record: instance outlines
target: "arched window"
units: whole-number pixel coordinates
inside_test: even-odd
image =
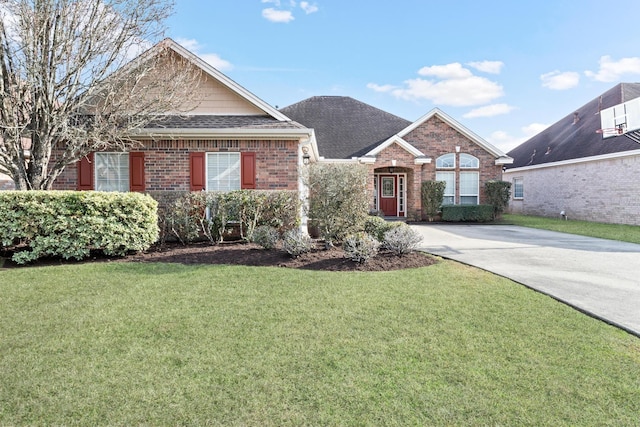
[[[450,153],[441,156],[436,159],[436,168],[442,168],[451,169],[455,168],[455,155],[454,153]]]
[[[479,168],[479,159],[471,155],[462,153],[461,155],[460,153],[460,168],[463,169],[475,169]]]

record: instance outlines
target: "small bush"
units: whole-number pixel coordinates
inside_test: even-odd
[[[504,211],[509,204],[511,183],[504,181],[489,181],[485,183],[485,192],[488,203],[493,206],[493,219],[498,218]]]
[[[312,248],[312,241],[310,237],[299,229],[293,229],[286,232],[283,237],[283,249],[291,256],[295,258],[301,255],[301,254],[309,252]]]
[[[158,238],[157,211],[157,202],[148,196],[137,193],[117,193],[62,191],[11,191],[0,193],[0,246],[8,247],[20,244],[26,246],[26,250],[16,251],[12,258],[16,263],[26,263],[47,256],[55,256],[67,259],[82,259],[89,256],[91,250],[101,250],[104,254],[121,256],[131,251],[140,251],[149,248]]]
[[[253,242],[268,250],[272,249],[276,247],[280,237],[278,232],[274,227],[268,226],[263,225],[256,228],[253,233]]]
[[[384,247],[399,256],[409,253],[416,249],[418,245],[422,240],[421,234],[405,224],[402,225],[386,232],[384,236]]]
[[[403,224],[402,222],[393,222],[387,221],[380,217],[376,216],[370,216],[365,220],[364,227],[364,231],[373,237],[377,240],[382,243],[384,240],[384,235],[386,232]]]
[[[363,263],[367,261],[371,258],[377,255],[380,246],[380,242],[370,235],[364,232],[353,234],[348,236],[344,239],[342,247],[345,253],[345,257],[357,263]]]
[[[440,211],[442,204],[446,186],[446,182],[442,181],[424,181],[421,186],[421,197],[423,213],[429,221],[433,221]]]
[[[442,207],[442,220],[450,222],[487,222],[493,220],[494,208],[492,205],[446,205]]]

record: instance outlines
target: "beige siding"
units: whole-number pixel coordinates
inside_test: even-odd
[[[189,114],[208,114],[231,115],[265,115],[266,113],[249,102],[211,77],[207,76],[204,80],[200,82],[199,105],[193,110]]]
[[[560,212],[564,211],[569,219],[622,224],[640,225],[640,151],[637,155],[612,158],[531,169],[507,170],[503,176],[504,181],[513,182],[513,178],[521,178],[523,182],[523,191],[524,197],[520,200],[511,200],[509,210],[514,213],[560,218]]]

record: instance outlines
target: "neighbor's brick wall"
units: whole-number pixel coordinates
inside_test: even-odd
[[[523,178],[524,199],[510,201],[509,212],[550,217],[560,217],[560,212],[564,210],[569,219],[622,224],[640,225],[640,150],[637,155],[542,168],[516,171],[505,171],[503,180],[511,182],[516,178]]]
[[[460,146],[460,153],[470,154],[479,159],[480,169],[467,169],[463,171],[479,171],[480,203],[485,203],[484,183],[490,180],[500,180],[502,176],[502,166],[495,164],[495,157],[438,118],[434,116],[403,138],[427,156],[432,158],[432,164],[415,165],[414,157],[397,144],[393,144],[378,155],[376,162],[373,166],[376,172],[384,171],[391,164],[391,160],[396,159],[396,171],[407,173],[407,205],[409,217],[420,218],[422,210],[421,203],[421,182],[428,180],[435,180],[436,174],[435,160],[442,155],[455,152],[455,147]],[[457,158],[455,171],[459,172],[459,158]],[[456,179],[456,186],[459,187],[459,179]],[[373,182],[373,170],[370,174]],[[373,195],[372,184],[370,190]],[[459,193],[458,187],[455,194]]]
[[[161,140],[159,141],[146,141],[144,147],[131,151],[145,151],[145,178],[147,191],[173,190],[188,191],[190,179],[189,174],[189,152],[256,152],[256,167],[257,171],[256,188],[265,190],[275,189],[298,190],[298,141],[234,140]],[[75,164],[67,167],[63,173],[54,184],[55,189],[76,189],[77,170]]]

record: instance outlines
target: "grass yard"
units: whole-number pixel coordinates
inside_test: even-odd
[[[314,425],[469,425],[638,426],[640,410],[640,340],[505,279],[447,260],[431,267],[380,273],[331,273],[278,268],[195,266],[164,264],[108,263],[0,270],[0,425],[248,425],[259,426]]]
[[[640,226],[601,223],[573,220],[565,220],[558,218],[551,218],[523,215],[504,214],[501,222],[528,227],[543,229],[593,237],[622,241],[633,243],[640,244]]]

